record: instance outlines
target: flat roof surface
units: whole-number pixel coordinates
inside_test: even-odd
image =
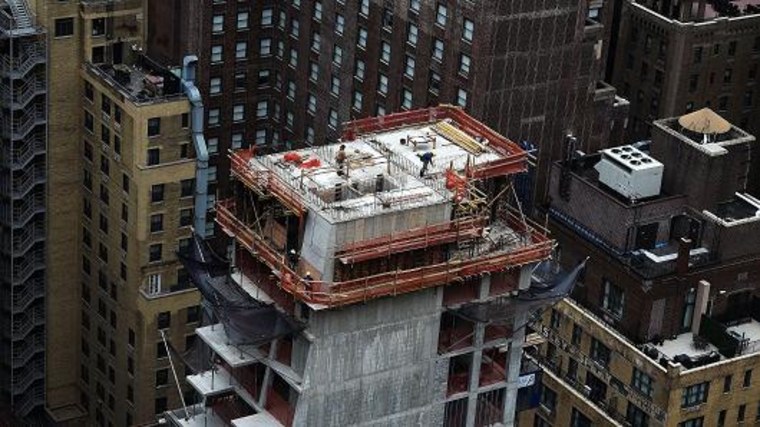
[[[267,413],[262,412],[257,414],[252,415],[245,417],[232,420],[232,425],[235,427],[277,427],[283,425],[273,417]]]
[[[751,342],[760,340],[760,324],[757,320],[751,319],[749,322],[729,327],[726,329],[731,333],[735,333],[740,338],[747,339]]]
[[[345,141],[329,145],[251,158],[248,165],[252,170],[272,172],[299,195],[310,207],[333,222],[378,215],[395,210],[403,210],[438,204],[449,204],[454,193],[446,188],[444,172],[450,168],[462,172],[468,163],[474,167],[504,158],[501,154],[489,146],[487,142],[470,137],[450,122],[443,120],[438,122],[406,126],[385,132],[363,135],[352,141]],[[344,167],[340,167],[336,159],[341,144],[345,145],[347,160]],[[427,153],[433,153],[432,164],[421,177],[423,164],[421,157]],[[295,156],[299,161],[290,161]]]
[[[656,346],[655,348],[670,359],[673,360],[674,357],[684,354],[692,358],[710,353],[714,351],[717,352],[718,348],[708,342],[702,348],[698,348],[694,343],[694,337],[692,332],[689,332],[680,334],[674,339],[665,340],[662,345]]]

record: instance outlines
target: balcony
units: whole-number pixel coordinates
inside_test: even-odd
[[[474,253],[465,251],[453,255],[447,261],[420,267],[390,271],[359,278],[336,282],[306,281],[290,267],[280,251],[236,216],[236,205],[232,199],[218,202],[216,220],[226,233],[268,266],[279,279],[278,284],[283,290],[318,309],[345,305],[390,295],[410,292],[444,284],[474,276],[529,264],[549,257],[553,242],[531,227],[516,215],[509,215],[506,228],[514,231],[515,240],[505,241],[503,245],[491,250]]]

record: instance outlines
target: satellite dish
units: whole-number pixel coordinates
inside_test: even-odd
[[[718,114],[708,108],[703,108],[703,109],[681,116],[678,120],[679,124],[684,128],[690,131],[707,135],[708,134],[723,134],[727,132],[731,129],[732,125]]]

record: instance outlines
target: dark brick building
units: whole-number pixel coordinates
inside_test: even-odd
[[[285,149],[291,145],[320,144],[337,139],[342,122],[356,118],[445,103],[464,106],[468,112],[510,138],[540,146],[538,183],[546,182],[549,161],[559,155],[558,144],[568,132],[578,136],[585,150],[593,151],[621,137],[627,105],[610,86],[600,83],[603,27],[588,18],[587,1],[563,0],[546,3],[529,0],[446,1],[408,0],[384,3],[372,0],[226,1],[152,0],[149,7],[149,54],[171,65],[180,65],[183,54],[194,53],[200,57],[201,88],[207,103],[207,137],[217,155],[211,161],[217,168],[217,186],[224,191],[228,178],[228,162],[224,154],[228,148],[255,144],[265,151]],[[199,17],[200,28],[191,26],[187,17]]]
[[[737,167],[736,156],[746,155],[749,145],[754,144],[754,138],[735,127],[715,141],[705,144],[701,143],[701,136],[683,129],[675,118],[656,121],[650,154],[665,163],[661,191],[655,196],[636,199],[625,197],[600,179],[599,164],[603,154],[588,155],[573,160],[571,164],[557,163],[553,165],[549,192],[551,199],[550,217],[564,260],[571,263],[588,256],[592,257],[583,282],[574,295],[577,301],[636,342],[645,342],[658,336],[669,337],[690,329],[694,306],[694,290],[698,281],[705,280],[713,285],[715,312],[737,310],[751,301],[758,301],[760,284],[759,242],[760,236],[760,200],[745,192],[747,184],[746,167]]]
[[[760,114],[757,89],[758,71],[760,62],[760,9],[753,9],[751,4],[758,5],[756,1],[737,2],[737,9],[725,10],[711,5],[721,3],[702,0],[676,2],[651,0],[624,0],[613,66],[609,78],[622,95],[631,101],[629,136],[635,138],[647,137],[650,133],[650,124],[657,118],[678,115],[708,106],[753,135],[760,132],[760,128],[752,118]]]

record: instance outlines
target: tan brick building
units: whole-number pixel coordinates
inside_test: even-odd
[[[760,421],[760,265],[758,261],[760,234],[760,200],[747,190],[747,156],[756,139],[708,110],[655,121],[652,146],[621,146],[555,163],[552,173],[550,221],[564,264],[590,257],[584,276],[572,296],[531,324],[544,340],[531,355],[543,368],[543,403],[534,414],[521,414],[521,425],[556,426],[620,425],[686,427],[746,425]],[[706,135],[693,130],[725,122],[724,129],[712,130]]]
[[[199,316],[197,293],[188,284],[174,254],[190,241],[196,164],[190,129],[190,105],[179,78],[158,66],[143,54],[145,9],[142,1],[38,1],[32,4],[41,24],[48,28],[49,60],[57,65],[50,71],[50,134],[49,241],[47,397],[48,414],[54,422],[72,425],[123,426],[155,421],[155,413],[180,404],[160,331],[181,351],[192,344]]]

